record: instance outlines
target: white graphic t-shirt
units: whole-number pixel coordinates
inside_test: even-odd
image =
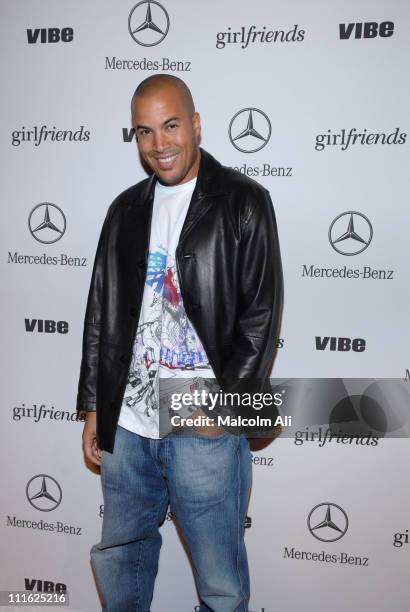
[[[157,181],[153,208],[148,263],[140,315],[133,350],[132,358],[118,424],[126,429],[150,438],[159,438],[159,378],[168,377],[189,378],[201,376],[214,379],[214,375],[203,347],[194,329],[185,312],[180,291],[176,267],[175,252],[191,198],[196,182],[196,178],[188,182],[174,186],[164,186]]]

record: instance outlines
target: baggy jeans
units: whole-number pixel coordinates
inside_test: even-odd
[[[104,500],[104,512],[101,541],[91,548],[91,560],[102,600],[104,612],[149,612],[152,599],[162,539],[159,530],[169,503],[175,516],[190,554],[196,586],[201,601],[200,612],[248,612],[249,588],[249,575],[244,536],[244,527],[252,479],[251,458],[248,440],[243,436],[236,436],[227,432],[212,438],[195,432],[172,434],[160,439],[145,438],[118,426],[113,453],[102,451],[101,475]],[[163,602],[162,611],[168,612],[167,603]]]

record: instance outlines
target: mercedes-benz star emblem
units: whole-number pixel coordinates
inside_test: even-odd
[[[155,0],[142,0],[131,9],[128,20],[128,27],[130,34],[137,44],[148,47],[157,45],[165,38],[168,32],[170,23],[168,13],[160,3]]]
[[[268,142],[270,138],[272,129],[270,121],[267,115],[262,111],[256,108],[249,107],[241,110],[235,114],[230,122],[228,132],[230,140],[233,146],[238,150],[245,153],[253,153],[263,148]]]
[[[352,211],[347,211],[337,216],[330,225],[329,232],[329,240],[332,247],[339,253],[343,255],[350,256],[356,255],[364,251],[369,245],[372,239],[373,233],[373,228],[368,218],[360,212]]]
[[[36,509],[44,512],[48,512],[53,510],[58,507],[62,499],[62,491],[58,482],[51,476],[44,474],[39,474],[30,479],[26,487],[26,495],[29,502]]]
[[[325,542],[332,542],[338,540],[344,536],[348,528],[348,518],[344,510],[339,506],[333,503],[327,502],[316,505],[310,512],[308,516],[307,522],[310,533],[319,540]]]
[[[56,242],[61,239],[66,229],[66,219],[64,213],[59,207],[52,203],[44,202],[36,206],[31,210],[28,221],[29,230],[32,236],[38,241],[42,243],[48,244]]]

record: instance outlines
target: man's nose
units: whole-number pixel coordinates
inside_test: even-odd
[[[162,132],[154,132],[154,134],[153,145],[155,150],[160,152],[164,150],[166,148],[167,144],[167,140],[165,134]]]

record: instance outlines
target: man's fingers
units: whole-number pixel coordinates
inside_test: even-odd
[[[85,435],[83,438],[83,448],[85,456],[95,465],[101,465],[101,451],[97,445],[96,437],[94,436]]]
[[[95,438],[93,445],[92,446],[92,452],[95,459],[98,463],[98,465],[101,465],[101,454],[102,452],[97,445],[97,442]]]
[[[97,444],[96,429],[96,411],[91,411],[86,413],[86,421],[84,427],[82,439],[83,439],[83,451],[87,459],[95,465],[100,466],[101,464],[101,449],[99,449]]]
[[[85,448],[87,447],[84,448],[85,455],[92,463],[98,466],[102,465],[101,464],[101,452],[99,449],[95,449],[92,447]]]

